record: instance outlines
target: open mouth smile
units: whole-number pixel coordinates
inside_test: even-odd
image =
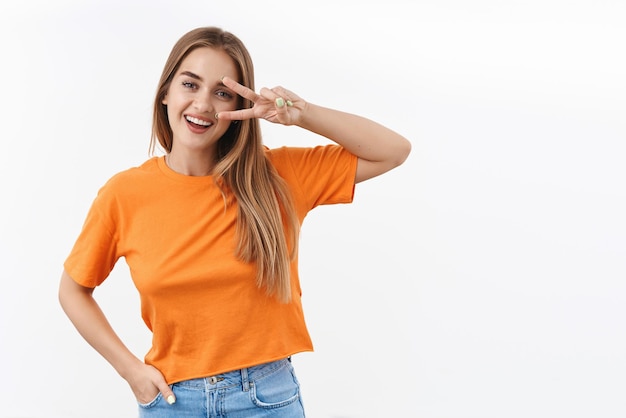
[[[192,116],[186,115],[185,114],[185,118],[188,123],[192,127],[198,128],[201,129],[205,129],[213,125],[213,123],[209,121],[197,118]]]

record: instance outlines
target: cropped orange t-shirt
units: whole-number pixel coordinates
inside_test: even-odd
[[[142,319],[153,334],[152,345],[144,360],[159,369],[169,384],[183,380],[214,375],[287,357],[295,353],[314,349],[303,317],[297,260],[291,263],[292,302],[283,305],[256,286],[256,267],[235,257],[236,206],[226,205],[211,176],[201,177],[185,176],[171,170],[161,157],[153,157],[140,166],[114,175],[99,191],[88,214],[82,230],[63,267],[78,284],[89,287],[98,286],[106,279],[120,257],[124,257],[135,285],[140,294]],[[357,158],[336,144],[308,148],[283,147],[265,151],[269,159],[290,188],[301,224],[308,211],[319,205],[352,202]]]

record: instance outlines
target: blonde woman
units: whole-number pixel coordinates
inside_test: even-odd
[[[99,191],[74,246],[64,264],[59,291],[60,304],[79,332],[126,380],[138,401],[140,417],[304,417],[304,411],[299,385],[289,358],[294,354],[313,349],[304,321],[297,265],[298,231],[307,212],[319,205],[352,202],[354,185],[384,173],[403,163],[410,151],[410,144],[403,136],[366,118],[318,106],[281,87],[255,89],[252,60],[243,43],[234,35],[213,26],[190,31],[175,44],[165,65],[154,102],[152,149],[159,145],[166,153],[113,176]],[[142,361],[134,355],[117,336],[92,295],[94,288],[103,283],[120,257],[124,257],[140,295],[142,317],[153,335],[152,346]],[[337,143],[328,145],[269,149],[262,144],[259,119],[309,130]]]

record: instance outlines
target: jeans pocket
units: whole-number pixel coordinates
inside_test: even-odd
[[[288,364],[260,378],[250,382],[250,394],[253,404],[260,408],[271,409],[283,407],[291,404],[299,399],[300,395],[300,387],[293,371],[293,367]]]
[[[154,399],[147,403],[145,403],[137,402],[140,408],[148,409],[153,407],[158,404],[161,399],[162,399],[162,395],[161,392],[158,392]]]

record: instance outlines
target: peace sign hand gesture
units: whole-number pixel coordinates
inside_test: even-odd
[[[244,120],[254,118],[261,118],[273,123],[279,123],[285,125],[293,125],[297,124],[301,116],[301,112],[306,107],[306,102],[292,92],[280,86],[270,89],[263,87],[258,94],[228,77],[224,77],[222,81],[224,85],[242,97],[254,102],[253,108],[220,112],[215,116],[222,120]]]

